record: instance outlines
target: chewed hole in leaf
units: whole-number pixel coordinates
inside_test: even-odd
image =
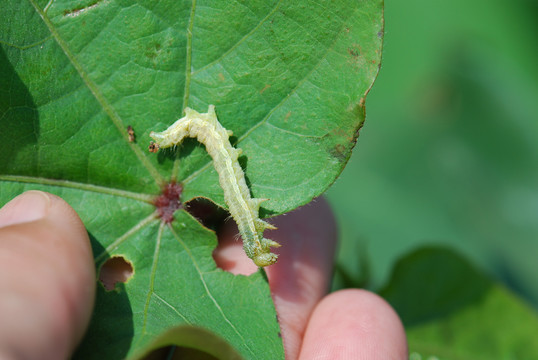
[[[115,289],[117,283],[126,283],[132,276],[134,272],[134,269],[131,263],[127,259],[122,256],[115,256],[108,259],[101,267],[99,273],[99,280],[104,287],[107,291],[111,291]]]
[[[191,214],[195,218],[204,226],[216,232],[218,232],[220,228],[224,223],[226,219],[230,216],[228,212],[211,201],[205,198],[195,198],[185,203],[185,210]]]
[[[181,185],[175,182],[171,182],[163,186],[161,194],[155,198],[154,203],[158,215],[163,223],[168,223],[172,222],[174,218],[173,213],[181,207],[180,197],[183,189]]]
[[[258,269],[246,255],[244,251],[237,225],[233,220],[228,212],[211,201],[205,198],[196,198],[185,203],[185,209],[205,227],[216,232],[219,242],[213,253],[213,257],[217,266],[221,269],[236,275],[239,274],[248,275],[257,271]]]
[[[258,271],[258,267],[248,258],[243,249],[243,245],[236,223],[230,219],[229,221],[225,221],[219,228],[217,233],[218,239],[218,244],[213,253],[213,258],[217,266],[221,269],[236,275],[249,275]]]

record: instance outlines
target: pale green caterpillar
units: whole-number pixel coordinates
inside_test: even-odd
[[[257,266],[262,267],[274,264],[277,260],[277,254],[271,253],[270,248],[281,246],[277,242],[263,237],[264,229],[276,229],[272,225],[258,218],[260,204],[268,199],[250,198],[250,192],[246,183],[243,171],[238,161],[238,157],[241,153],[240,149],[233,148],[229,141],[232,132],[226,129],[219,123],[213,105],[210,105],[207,113],[199,113],[189,108],[185,109],[185,116],[174,123],[166,130],[159,133],[151,132],[150,137],[154,139],[156,144],[159,148],[171,147],[182,142],[185,137],[197,138],[197,140],[205,145],[206,149],[213,160],[213,164],[219,176],[219,181],[224,193],[224,198],[232,217],[236,222],[243,241],[243,247],[246,254]]]

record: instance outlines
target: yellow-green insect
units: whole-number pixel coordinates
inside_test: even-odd
[[[225,201],[232,217],[236,222],[243,240],[243,247],[246,254],[258,266],[262,267],[274,264],[277,260],[277,254],[271,253],[270,248],[281,246],[277,242],[263,237],[264,229],[276,229],[273,225],[261,220],[258,216],[260,204],[268,199],[251,198],[249,189],[246,183],[244,173],[238,161],[238,157],[241,153],[240,149],[233,148],[229,141],[232,132],[225,129],[218,120],[213,105],[210,105],[207,113],[200,113],[189,108],[185,109],[185,116],[174,123],[166,130],[159,133],[151,132],[150,136],[160,148],[170,147],[181,143],[185,137],[197,138],[199,142],[203,143],[213,160],[213,164],[219,176],[219,182],[223,190]]]

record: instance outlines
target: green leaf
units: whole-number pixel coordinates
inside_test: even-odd
[[[445,248],[427,247],[419,249],[400,260],[394,267],[392,277],[388,285],[380,292],[395,308],[405,325],[409,343],[410,351],[425,356],[436,356],[440,359],[462,360],[471,359],[528,359],[535,358],[538,351],[535,335],[538,331],[538,314],[503,286],[496,283],[478,271],[462,256]]]
[[[162,225],[155,215],[153,201],[167,182],[176,181],[183,186],[182,203],[202,196],[225,208],[222,192],[208,154],[196,141],[188,141],[175,151],[152,154],[147,151],[150,130],[161,131],[182,115],[186,106],[205,113],[209,104],[214,104],[221,123],[234,132],[234,145],[243,149],[242,163],[253,196],[270,199],[262,210],[266,216],[284,213],[317,197],[335,180],[348,160],[364,118],[364,100],[379,70],[383,32],[382,0],[321,2],[311,1],[251,1],[247,2],[205,1],[180,2],[174,1],[42,0],[8,1],[1,7],[0,44],[0,205],[27,189],[42,189],[62,196],[78,211],[90,235],[98,269],[110,257],[124,257],[135,270],[131,278],[111,292],[98,285],[97,303],[90,330],[77,356],[81,358],[119,358],[133,356],[151,347],[155,338],[183,324],[210,330],[228,342],[245,358],[283,359],[282,345],[267,282],[261,271],[248,277],[236,276],[217,269],[211,255],[216,245],[216,236],[181,208],[170,227]],[[126,127],[132,126],[137,140],[130,142]]]

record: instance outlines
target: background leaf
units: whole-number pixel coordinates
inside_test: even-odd
[[[406,327],[410,351],[425,356],[435,356],[440,359],[532,359],[538,352],[538,345],[535,340],[535,335],[538,331],[538,317],[532,308],[525,304],[504,287],[495,283],[479,272],[459,254],[445,248],[431,247],[417,250],[398,261],[395,266],[390,282],[380,292],[394,307],[401,317]]]
[[[368,99],[368,116],[358,148],[342,175],[327,194],[338,217],[342,239],[338,263],[355,279],[362,272],[356,263],[360,251],[370,264],[370,287],[377,290],[386,283],[396,260],[418,247],[442,243],[457,250],[486,272],[503,282],[538,307],[538,282],[535,257],[538,252],[538,140],[538,107],[535,100],[538,96],[538,52],[534,42],[538,14],[535,2],[523,0],[508,3],[503,0],[468,2],[462,0],[446,3],[413,0],[389,4],[385,10],[387,29],[382,70]]]
[[[308,1],[265,1],[245,2],[203,1],[181,2],[172,1],[50,0],[9,1],[1,7],[0,40],[0,155],[0,205],[27,189],[41,189],[60,195],[75,208],[83,220],[90,235],[98,269],[110,257],[123,257],[135,270],[130,280],[110,292],[98,285],[98,300],[90,331],[76,357],[120,359],[152,346],[152,339],[182,323],[211,330],[230,343],[244,358],[283,358],[282,345],[267,282],[261,272],[248,277],[231,275],[216,268],[211,254],[216,244],[215,235],[180,208],[171,227],[163,226],[155,217],[153,201],[166,182],[177,181],[183,185],[182,203],[196,197],[205,197],[225,208],[217,177],[204,148],[192,140],[176,151],[163,152],[156,156],[147,152],[150,130],[162,130],[181,116],[186,105],[203,112],[213,103],[224,126],[234,132],[233,142],[245,152],[242,161],[253,196],[272,199],[264,204],[264,215],[277,215],[304,204],[323,192],[337,177],[348,159],[364,117],[364,99],[378,73],[383,33],[382,0],[324,2]],[[130,143],[126,127],[133,127],[137,141]]]
[[[400,292],[394,303],[406,323],[411,349],[426,359],[436,356],[440,359],[480,358],[495,359],[537,359],[538,349],[528,341],[536,332],[536,310],[538,306],[538,274],[535,267],[538,250],[538,105],[538,50],[536,43],[538,8],[536,1],[519,0],[515,1],[492,0],[437,2],[422,0],[385,3],[386,31],[382,70],[368,99],[368,116],[359,146],[342,175],[327,194],[340,223],[341,241],[334,287],[363,286],[378,292],[388,284]],[[442,246],[456,251],[467,260],[444,262],[427,261],[426,256],[433,256],[432,252],[423,252],[424,257],[408,256],[421,248]],[[467,271],[455,269],[454,264],[468,264],[493,280],[475,301],[461,303],[481,281]],[[395,267],[403,257],[409,269],[413,260],[421,260],[413,279],[397,285],[409,277],[399,276]]]

